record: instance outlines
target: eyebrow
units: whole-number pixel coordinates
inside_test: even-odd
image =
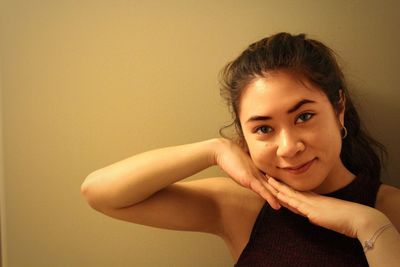
[[[304,99],[300,101],[290,109],[286,112],[289,114],[294,112],[300,108],[302,106],[309,103],[315,103],[315,101],[307,99]]]
[[[311,103],[315,103],[315,101],[308,99],[303,99],[297,103],[287,111],[287,114],[290,114],[296,111],[304,105],[307,104]],[[247,123],[255,121],[261,121],[270,120],[273,118],[270,116],[260,116],[256,115],[249,118],[246,122]]]

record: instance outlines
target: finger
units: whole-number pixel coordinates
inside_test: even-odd
[[[260,177],[260,181],[263,185],[265,187],[276,197],[276,196],[278,193],[278,192],[275,188],[271,186],[265,178],[265,177],[261,178]]]
[[[298,197],[297,195],[297,191],[290,187],[280,182],[279,182],[275,179],[271,177],[268,178],[268,183],[273,187],[274,187],[276,191],[284,193],[286,196],[293,197]]]
[[[267,188],[263,186],[263,185],[259,180],[255,179],[251,181],[250,185],[250,189],[258,194],[266,200],[271,206],[273,208],[277,210],[278,209],[281,207],[278,200],[276,198]]]
[[[277,197],[280,202],[285,204],[285,207],[288,206],[290,210],[291,210],[303,216],[308,217],[308,215],[310,212],[310,205],[307,203],[300,200],[296,198],[291,197],[281,192],[279,192],[276,197]]]
[[[284,194],[288,196],[291,195],[293,192],[289,188],[282,183],[277,181],[277,180],[272,177],[268,177],[268,183],[278,191],[281,192],[286,193]]]
[[[291,207],[287,204],[284,202],[280,201],[280,205],[288,209],[294,213],[298,214],[299,215],[303,216],[304,215],[300,214],[300,212]]]

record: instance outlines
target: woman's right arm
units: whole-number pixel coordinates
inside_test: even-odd
[[[202,142],[172,147],[162,148],[142,153],[134,156],[93,172],[86,179],[81,187],[82,192],[91,206],[97,209],[101,209],[104,207],[117,209],[127,207],[143,201],[155,193],[169,185],[181,180],[213,165],[213,153],[216,144],[216,140],[208,140]]]
[[[203,230],[189,224],[175,225],[178,220],[188,220],[191,216],[195,222],[201,216],[210,217],[215,216],[218,209],[216,199],[218,193],[217,186],[213,187],[212,183],[220,183],[215,179],[206,179],[185,183],[176,183],[196,173],[213,165],[218,165],[234,179],[239,184],[256,192],[275,206],[277,202],[265,186],[267,183],[264,177],[254,166],[249,156],[236,145],[226,139],[218,138],[190,144],[153,150],[139,154],[91,173],[82,184],[81,191],[93,208],[113,217],[134,222],[166,228],[190,230]],[[197,211],[199,214],[198,218],[195,216]],[[179,211],[181,215],[177,217]]]

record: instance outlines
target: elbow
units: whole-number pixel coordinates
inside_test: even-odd
[[[80,188],[81,193],[89,205],[94,209],[100,211],[102,210],[101,200],[101,196],[99,192],[99,187],[100,186],[96,185],[98,180],[98,175],[94,172],[87,176],[87,177],[82,184]]]
[[[91,201],[90,202],[91,198],[90,195],[91,191],[89,182],[86,179],[82,184],[80,188],[81,193],[87,202],[90,203]]]

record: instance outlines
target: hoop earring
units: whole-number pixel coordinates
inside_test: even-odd
[[[346,138],[348,133],[346,128],[347,127],[343,126],[342,131],[342,139],[345,139]]]

